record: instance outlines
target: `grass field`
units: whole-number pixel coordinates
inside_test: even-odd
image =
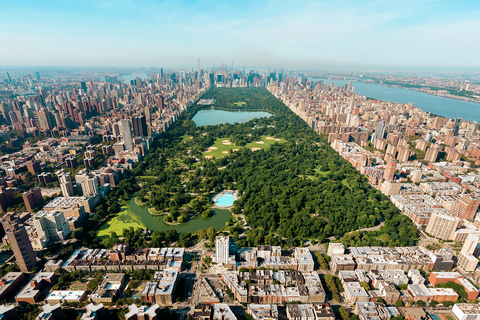
[[[123,229],[132,227],[135,228],[145,228],[145,227],[137,215],[131,211],[129,207],[126,203],[122,203],[121,211],[116,216],[105,223],[101,227],[98,231],[97,236],[100,239],[104,239],[110,236],[111,232],[115,232],[119,235],[123,234]]]
[[[85,283],[74,283],[69,286],[69,290],[74,291],[85,291],[87,286],[87,284]]]
[[[246,104],[246,102],[242,102],[241,101],[234,103],[234,104],[238,106],[242,106]]]
[[[181,142],[186,142],[192,139],[193,137],[189,135],[183,135],[182,138]]]
[[[232,149],[249,148],[249,149],[254,148],[264,149],[275,143],[284,143],[287,141],[283,139],[279,141],[272,140],[267,138],[266,136],[262,136],[260,141],[263,141],[263,145],[255,142],[249,143],[242,147],[237,146],[233,144],[233,143],[229,145],[223,144],[223,140],[229,140],[226,138],[217,138],[215,142],[211,147],[217,148],[216,150],[212,150],[208,152],[203,152],[204,156],[212,156],[216,158],[220,158],[225,156],[226,154],[222,152],[226,151],[230,152]]]
[[[143,290],[144,290],[145,286],[147,282],[145,281],[138,281],[130,280],[133,281],[133,285],[131,289],[132,298],[134,299],[137,298],[139,299]]]

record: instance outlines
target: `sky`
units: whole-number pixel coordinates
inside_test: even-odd
[[[227,65],[242,66],[264,66],[290,68],[363,69],[371,71],[384,68],[480,68],[480,43],[478,39],[480,28],[480,1],[441,1],[421,0],[355,1],[345,0],[331,1],[241,0],[231,1],[201,0],[197,1],[64,0],[2,1],[0,8],[0,66],[117,66],[196,67],[198,57],[203,67]]]

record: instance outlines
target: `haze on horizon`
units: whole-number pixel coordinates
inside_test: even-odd
[[[47,0],[43,1],[4,1],[0,13],[0,66],[145,66],[196,67],[197,58],[201,59],[202,66],[221,66],[222,62],[229,66],[232,60],[235,66],[264,66],[292,68],[372,69],[379,68],[480,68],[480,43],[476,38],[480,25],[480,1],[430,1],[426,0],[386,1],[305,1],[301,3],[283,0],[259,1],[210,1],[92,0]]]

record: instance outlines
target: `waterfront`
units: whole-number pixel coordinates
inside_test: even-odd
[[[407,103],[412,102],[415,106],[420,108],[425,111],[449,118],[456,118],[461,117],[462,119],[480,122],[480,104],[472,102],[442,97],[433,95],[410,89],[391,87],[376,84],[353,81],[351,86],[355,87],[355,93],[361,94],[366,96],[372,98],[399,103]],[[313,78],[309,80],[316,81],[320,80],[331,85],[334,81],[336,86],[343,86],[350,81]]]
[[[120,236],[124,228],[147,228],[154,231],[166,231],[175,229],[179,233],[190,232],[194,233],[198,230],[213,227],[218,230],[224,227],[226,222],[230,221],[230,214],[228,209],[212,209],[214,215],[209,218],[204,218],[198,215],[191,220],[177,225],[172,225],[165,223],[163,219],[166,216],[154,216],[149,213],[147,207],[138,205],[133,197],[129,202],[122,205],[120,212],[106,222],[98,231],[97,238],[102,239],[107,238],[111,232],[115,232]]]
[[[119,76],[120,79],[124,81],[122,82],[131,82],[129,81],[134,80],[138,77],[143,80],[149,77],[148,76],[146,73],[134,73],[136,74],[131,74]]]
[[[215,125],[226,123],[243,123],[252,120],[256,118],[269,117],[273,115],[269,112],[257,111],[229,111],[214,109],[208,109],[206,110],[201,110],[196,113],[192,119],[195,122],[196,126]]]

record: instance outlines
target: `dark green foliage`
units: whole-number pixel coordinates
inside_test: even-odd
[[[96,276],[93,279],[88,282],[87,287],[87,291],[93,292],[98,285],[102,279],[104,274],[102,273],[104,272],[98,272]]]
[[[330,274],[325,274],[324,277],[325,284],[328,289],[333,300],[337,301],[335,302],[340,302],[340,291],[336,280],[339,278],[329,275]],[[342,290],[343,292],[343,288],[342,286]],[[341,288],[341,283],[340,286]]]
[[[281,102],[263,88],[248,88],[236,89],[212,88],[201,98],[216,99],[216,106],[223,109],[261,110],[271,112],[276,116],[252,120],[243,124],[196,127],[190,119],[200,107],[193,107],[156,141],[154,147],[132,173],[139,174],[146,172],[156,179],[147,179],[141,187],[150,192],[149,204],[159,210],[167,210],[174,219],[192,208],[186,204],[192,200],[182,187],[181,175],[187,175],[186,191],[197,193],[219,191],[227,187],[237,189],[241,197],[235,203],[232,211],[239,212],[243,207],[243,213],[252,230],[237,242],[239,246],[266,244],[278,245],[281,241],[278,236],[287,238],[284,244],[288,247],[296,245],[295,239],[315,238],[322,242],[328,237],[335,236],[347,245],[360,246],[374,245],[402,246],[413,245],[417,236],[416,229],[408,217],[400,215],[397,208],[387,198],[370,186],[364,177],[329,146],[327,142]],[[237,145],[260,140],[260,136],[273,136],[285,139],[287,143],[271,145],[268,150],[254,152],[245,148],[217,160],[204,160],[203,151],[213,144],[216,138],[227,138]],[[187,168],[193,163],[182,161],[186,167],[171,167],[170,159],[188,159],[191,155],[200,159],[203,170],[198,167]],[[383,220],[386,224],[378,231],[346,233],[354,230],[378,225]],[[194,137],[185,142],[179,143],[185,134]],[[314,173],[319,168],[324,172],[329,172],[325,176]],[[245,105],[239,107],[233,103],[245,100]],[[203,207],[195,203],[195,211],[200,211]],[[224,170],[217,169],[225,166]]]
[[[468,295],[466,292],[464,287],[463,286],[452,281],[447,281],[449,282],[437,284],[435,287],[440,288],[450,288],[456,291],[456,293],[461,297],[459,298],[467,299]]]

